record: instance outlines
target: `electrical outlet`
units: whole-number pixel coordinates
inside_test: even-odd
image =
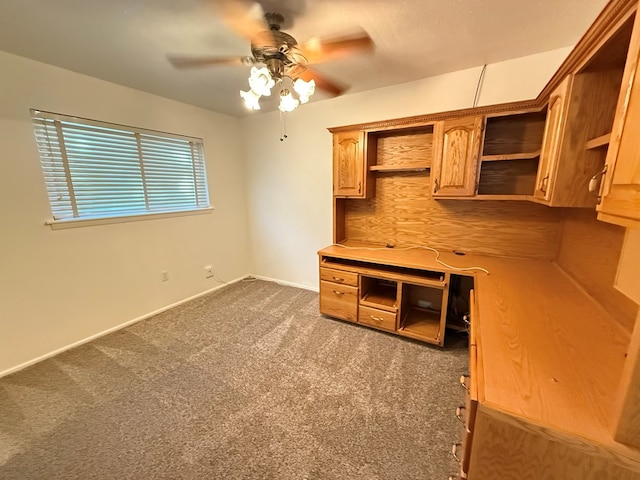
[[[213,267],[210,265],[204,266],[205,278],[210,278],[214,276],[213,271]]]
[[[160,276],[161,274],[161,281],[164,282],[168,281],[169,279],[169,272],[166,270],[162,271],[161,270]]]

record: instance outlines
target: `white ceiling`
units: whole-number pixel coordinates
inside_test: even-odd
[[[238,117],[248,114],[239,97],[240,88],[246,89],[248,66],[221,66],[190,70],[175,70],[166,59],[166,54],[219,55],[250,55],[249,43],[226,26],[216,15],[215,0],[0,0],[0,49],[12,53],[106,80]],[[576,43],[606,4],[606,0],[267,0],[280,6],[280,11],[295,10],[294,26],[285,30],[301,42],[315,36],[330,37],[365,29],[377,45],[374,53],[333,61],[315,66],[318,71],[339,82],[351,86],[347,93],[407,82],[430,76],[572,45]],[[324,94],[315,94],[314,99],[322,99]]]

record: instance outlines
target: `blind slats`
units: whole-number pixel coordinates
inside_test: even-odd
[[[34,132],[54,219],[59,220],[74,218],[95,218],[148,213],[161,213],[209,208],[202,140],[155,132],[32,110]]]

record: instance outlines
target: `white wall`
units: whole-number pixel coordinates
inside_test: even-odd
[[[0,52],[0,162],[2,170],[0,183],[0,373],[66,346],[214,287],[219,282],[204,278],[203,266],[213,264],[216,275],[223,280],[236,279],[251,272],[247,231],[245,177],[239,120],[8,54]],[[53,231],[43,223],[51,216],[30,119],[29,108],[39,109],[204,138],[211,201],[215,208],[214,213]],[[159,280],[161,270],[169,270],[170,281],[163,283]]]
[[[255,274],[314,288],[318,287],[317,250],[331,243],[332,230],[331,223],[332,204],[331,191],[331,136],[326,127],[382,120],[472,107],[481,68],[477,67],[414,82],[307,104],[288,115],[288,138],[283,142],[279,141],[280,132],[279,113],[256,114],[243,120],[248,180],[250,234]],[[487,105],[535,98],[570,52],[568,48],[488,65],[478,105]]]

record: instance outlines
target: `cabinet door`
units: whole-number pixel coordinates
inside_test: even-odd
[[[345,132],[334,134],[333,139],[333,192],[335,196],[364,197],[366,190],[365,184],[367,163],[366,161],[365,132],[359,131]]]
[[[635,228],[640,227],[640,131],[638,127],[640,123],[640,81],[638,77],[640,73],[640,15],[636,15],[634,27],[624,72],[623,80],[606,161],[606,172],[601,193],[601,201],[597,207],[598,213],[598,219],[612,223]]]
[[[483,123],[482,117],[467,117],[462,119],[448,120],[436,123],[435,128],[434,158],[431,172],[433,193],[433,197],[462,196],[474,196],[476,188],[476,178],[481,135]]]
[[[552,94],[549,101],[542,145],[535,188],[534,193],[534,197],[547,202],[551,200],[552,188],[555,182],[555,176],[561,149],[562,141],[566,120],[567,101],[569,97],[569,88],[572,77],[568,76],[556,90]]]

